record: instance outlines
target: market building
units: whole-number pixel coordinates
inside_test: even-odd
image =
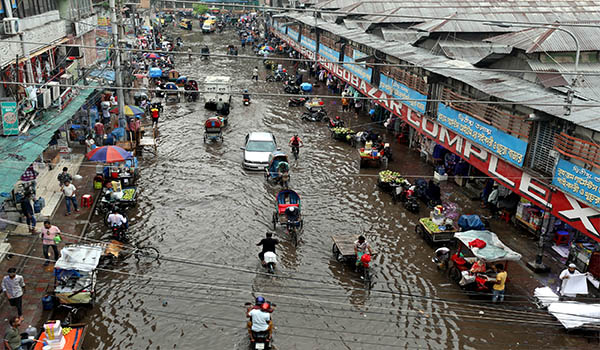
[[[584,72],[598,72],[599,45],[594,39],[600,31],[597,27],[574,27],[567,24],[576,21],[595,21],[600,10],[596,5],[582,7],[574,1],[544,3],[544,9],[528,3],[502,3],[458,2],[454,1],[430,2],[417,1],[399,4],[374,1],[369,2],[332,0],[315,3],[314,8],[331,12],[286,12],[272,16],[270,31],[310,60],[314,60],[364,96],[373,98],[372,106],[383,119],[391,118],[397,132],[407,127],[409,143],[431,157],[433,148],[441,147],[448,157],[469,163],[469,172],[456,177],[458,184],[472,186],[478,181],[467,179],[480,175],[489,176],[505,188],[506,199],[513,202],[502,216],[547,241],[564,260],[576,263],[580,269],[600,278],[600,140],[598,119],[600,94],[595,85],[596,77]],[[522,23],[553,23],[558,21],[564,24],[542,26]],[[432,159],[439,165],[444,163],[444,158]]]

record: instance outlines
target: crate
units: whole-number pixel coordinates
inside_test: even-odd
[[[438,174],[440,173],[434,172],[434,179],[439,182],[443,181],[447,181],[448,180],[448,176],[447,174],[443,175]]]

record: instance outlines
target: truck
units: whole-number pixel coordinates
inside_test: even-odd
[[[215,111],[217,104],[220,98],[225,105],[226,110],[229,110],[231,103],[231,78],[226,76],[209,76],[205,78],[203,90],[206,91],[204,95],[205,99],[205,108]]]

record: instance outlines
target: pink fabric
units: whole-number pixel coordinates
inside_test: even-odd
[[[60,234],[60,229],[56,226],[52,225],[49,229],[43,228],[42,231],[43,245],[55,245],[54,239],[57,234]]]

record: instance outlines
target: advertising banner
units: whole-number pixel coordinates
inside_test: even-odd
[[[442,103],[438,103],[438,121],[443,125],[455,131],[461,135],[483,146],[497,154],[502,158],[518,166],[522,166],[527,150],[527,142],[499,130],[494,127],[482,122],[471,116],[458,111]]]
[[[299,40],[299,36],[300,36],[298,32],[293,30],[294,29],[288,28],[287,33],[287,35],[295,41],[298,42]]]
[[[310,38],[303,35],[302,34],[300,44],[310,50],[314,52],[316,52],[316,41]]]
[[[344,68],[350,71],[360,78],[370,83],[372,78],[372,68],[368,68],[363,64],[344,64]],[[344,54],[344,62],[355,62],[355,60],[366,57],[367,55],[358,50],[353,49],[353,57],[350,57]]]
[[[380,80],[379,89],[396,98],[400,99],[410,108],[419,113],[425,114],[426,110],[426,102],[427,96],[402,84],[391,78],[383,74],[380,74]]]
[[[2,117],[3,127],[3,132],[5,136],[12,135],[19,135],[19,126],[17,110],[17,103],[10,101],[4,101],[0,103],[0,112]]]
[[[320,43],[319,46],[319,55],[326,60],[332,62],[338,62],[340,59],[340,52],[336,50],[330,48]]]
[[[600,182],[600,175],[597,174],[577,165],[563,159],[560,159],[557,164],[555,174],[554,172],[553,184],[567,193],[593,206],[600,208],[600,190],[599,186]]]

